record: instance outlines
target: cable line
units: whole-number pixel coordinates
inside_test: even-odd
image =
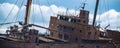
[[[24,4],[24,0],[22,0],[22,5],[21,3],[20,8],[16,15],[15,20],[16,22],[19,16],[18,14],[19,14],[23,4]]]
[[[45,22],[43,13],[41,7],[39,6],[39,10],[41,14],[43,23],[43,26],[47,25],[45,23]],[[38,1],[39,5],[40,5],[40,3],[39,3],[40,1]]]
[[[4,21],[5,22],[6,22],[13,10],[15,6],[16,5],[12,6],[12,8]],[[18,0],[14,3],[17,4]]]
[[[8,14],[6,18],[3,22],[6,22],[8,18],[13,10],[15,6],[14,4],[12,7],[12,8]],[[17,4],[18,0],[14,3]],[[1,24],[0,29],[2,26]]]
[[[35,7],[33,4],[33,15],[32,13],[33,19],[33,23],[35,23],[35,15],[36,17],[35,11]],[[34,0],[33,2],[34,5],[36,3],[36,0]]]

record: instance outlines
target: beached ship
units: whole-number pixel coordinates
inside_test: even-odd
[[[120,33],[118,32],[120,31],[114,31],[110,30],[100,31],[99,26],[96,26],[95,23],[97,11],[98,6],[99,2],[99,0],[96,1],[96,4],[94,16],[93,25],[90,25],[88,24],[89,20],[89,11],[85,10],[84,8],[85,6],[82,7],[82,11],[81,9],[80,12],[79,16],[71,16],[59,14],[58,13],[57,17],[51,16],[50,21],[49,28],[44,27],[39,25],[33,24],[29,24],[30,11],[31,7],[32,0],[27,0],[26,16],[25,19],[24,23],[22,22],[17,22],[22,26],[21,30],[17,30],[20,28],[17,25],[11,26],[9,30],[6,30],[6,33],[8,34],[2,35],[0,37],[0,47],[3,48],[120,48],[120,44],[119,40],[120,38],[118,37]],[[48,36],[42,36],[37,33],[40,32],[36,29],[31,29],[28,27],[32,27],[33,26],[49,30],[50,31],[50,35]],[[115,32],[114,33],[115,36],[113,37],[112,38],[111,32]],[[118,34],[117,37],[119,38],[115,39],[117,38],[113,38],[116,37],[115,33],[116,34]],[[11,22],[8,23],[4,23],[2,24],[7,24],[11,23]],[[15,22],[12,22],[12,24],[13,23]]]

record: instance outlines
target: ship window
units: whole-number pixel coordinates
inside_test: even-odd
[[[67,21],[70,19],[65,17],[64,20]]]
[[[64,34],[64,38],[66,41],[69,37],[67,34]]]
[[[63,20],[63,18],[64,17],[60,16],[60,20]]]
[[[58,16],[58,19],[60,19],[60,16]]]
[[[64,31],[73,31],[75,29],[73,27],[65,26],[64,27]]]
[[[72,20],[70,21],[75,23],[77,21],[74,19],[70,19]]]
[[[71,18],[70,17],[68,21],[71,22]]]
[[[59,34],[59,38],[62,39],[62,34]]]
[[[83,30],[80,30],[80,34],[82,31]]]
[[[84,23],[86,23],[85,19],[83,22]]]
[[[65,17],[60,16],[57,18],[61,20],[68,21],[70,19]]]
[[[105,37],[106,36],[105,32],[100,32],[100,37]]]
[[[59,30],[68,31],[73,31],[75,29],[73,27],[62,25],[58,25]]]
[[[81,22],[81,20],[78,20],[78,22]]]
[[[65,17],[62,18],[65,19]]]
[[[64,25],[58,25],[59,30],[62,30],[63,26]]]
[[[66,17],[63,17],[62,21],[63,20],[67,20]]]
[[[54,24],[51,24],[52,27]]]

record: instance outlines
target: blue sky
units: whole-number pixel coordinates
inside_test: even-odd
[[[33,0],[33,4],[34,3],[37,1],[37,5],[38,3],[38,2],[42,5],[51,6],[49,5],[55,4],[57,6],[62,6],[66,8],[73,9],[75,9],[79,7],[80,5],[81,7],[81,4],[85,2],[86,4],[86,9],[91,11],[94,10],[94,8],[93,10],[96,0],[63,0],[65,1],[62,0]],[[120,8],[119,10],[120,7],[119,8],[120,3],[119,4],[120,0],[100,0],[100,8],[102,5],[102,8],[104,4],[105,6],[103,7],[108,7],[110,9],[114,9],[118,11],[120,11]],[[18,1],[16,0],[0,0],[0,3],[4,3],[6,2],[14,4],[16,2],[14,1]],[[21,3],[23,0],[19,0],[17,4],[19,7],[21,4]],[[24,0],[24,4],[25,2],[26,4],[26,0]],[[3,1],[4,1],[5,2],[3,2]]]
[[[59,13],[63,13],[62,14],[66,11],[67,7],[69,10],[69,14],[72,14],[77,15],[78,14],[80,9],[82,8],[80,8],[84,2],[85,4],[86,2],[86,6],[85,9],[89,11],[90,11],[90,15],[89,19],[91,23],[92,21],[92,19],[95,6],[96,0],[33,0],[32,9],[31,7],[31,12],[30,23],[33,23],[38,24],[43,26],[48,27],[50,19],[50,16],[53,16]],[[111,24],[111,29],[113,29],[120,28],[120,25],[117,23],[120,22],[120,0],[100,0],[99,5],[97,17],[97,22],[101,24],[102,27],[104,27],[108,25],[109,24]],[[17,0],[0,0],[0,23],[4,22],[6,20],[6,22],[21,21],[25,20],[24,19],[25,13],[25,9],[26,1],[28,0],[18,0],[18,2],[16,3]],[[11,13],[8,12],[12,11],[11,12]],[[41,7],[41,12],[40,10]],[[41,13],[42,10],[42,15]],[[13,7],[13,11],[12,9]],[[76,14],[75,13],[76,10]],[[5,19],[7,18],[7,20]]]

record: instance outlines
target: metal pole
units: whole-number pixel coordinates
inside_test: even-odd
[[[32,0],[27,0],[26,10],[26,14],[24,22],[24,26],[25,25],[29,24],[30,12],[31,8]]]
[[[96,0],[96,4],[94,14],[93,22],[93,26],[95,26],[96,18],[98,7],[99,4],[99,0]]]

